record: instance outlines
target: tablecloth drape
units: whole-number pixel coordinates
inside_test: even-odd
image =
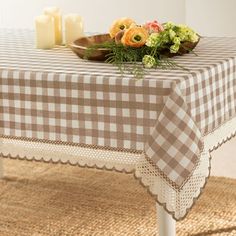
[[[137,80],[130,75],[121,75],[115,67],[104,63],[90,62],[79,59],[68,49],[64,47],[58,47],[52,50],[42,50],[34,49],[33,32],[28,30],[6,30],[0,30],[0,133],[3,140],[20,140],[26,142],[56,145],[66,145],[122,153],[129,153],[140,156],[135,162],[134,170],[137,178],[145,185],[160,204],[178,220],[184,217],[204,186],[209,173],[210,159],[210,151],[228,138],[232,136],[236,130],[235,122],[236,106],[236,38],[202,38],[195,51],[198,55],[190,54],[174,58],[174,61],[187,69],[176,68],[169,70],[150,70],[143,80]],[[11,155],[10,142],[6,146],[2,140],[2,155]],[[219,136],[219,129],[224,136]],[[214,135],[217,140],[213,143]]]

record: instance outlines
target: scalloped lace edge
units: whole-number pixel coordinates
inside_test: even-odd
[[[97,148],[85,147],[79,147],[63,146],[63,144],[40,143],[33,141],[28,141],[11,138],[1,138],[1,150],[0,155],[7,158],[22,160],[34,161],[50,163],[56,164],[58,163],[65,164],[69,164],[73,166],[77,166],[90,168],[94,168],[102,170],[115,171],[129,174],[134,173],[135,169],[135,163],[139,160],[141,153],[120,152],[122,151],[106,150]],[[32,147],[35,144],[40,144],[40,148]],[[124,154],[126,158],[118,158],[123,156]],[[60,151],[55,151],[56,149],[60,149]],[[51,150],[50,147],[54,147]],[[109,157],[107,158],[101,158],[103,157]]]

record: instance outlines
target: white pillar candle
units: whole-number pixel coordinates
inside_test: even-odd
[[[51,7],[44,9],[44,14],[50,16],[54,18],[55,30],[55,44],[60,45],[62,44],[62,17],[60,9],[57,7]]]
[[[79,38],[84,36],[83,21],[81,17],[81,16],[74,14],[69,14],[64,17],[65,27],[65,41],[66,45],[69,45],[74,41]]]
[[[55,43],[55,31],[54,20],[52,17],[44,15],[42,15],[37,17],[36,16],[35,22],[36,40],[36,47],[40,49],[49,49],[54,47]]]

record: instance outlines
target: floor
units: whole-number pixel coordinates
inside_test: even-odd
[[[233,139],[229,141],[223,145],[217,150],[213,152],[212,153],[212,164],[211,175],[218,176],[222,176],[236,179],[236,138],[233,138]]]
[[[156,219],[156,210],[154,200],[132,175],[121,174],[116,172],[103,171],[92,169],[71,167],[70,165],[56,165],[39,162],[21,161],[5,159],[5,178],[0,181],[0,236],[152,236],[156,235],[157,230]],[[227,178],[211,177],[208,182],[203,194],[197,202],[186,219],[177,223],[177,236],[236,236],[236,180]]]

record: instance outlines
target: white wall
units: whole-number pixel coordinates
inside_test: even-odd
[[[186,20],[187,24],[194,28],[196,30],[202,35],[211,36],[236,36],[236,0],[186,0]]]
[[[185,0],[148,0],[144,1],[138,0],[0,0],[0,27],[32,28],[33,26],[34,17],[40,14],[45,6],[60,6],[64,13],[78,13],[84,17],[85,25],[85,30],[91,32],[103,32],[107,31],[112,21],[117,18],[124,16],[129,16],[135,18],[138,22],[142,23],[148,20],[158,19],[162,22],[169,20],[175,21],[181,23],[185,22]]]
[[[81,14],[84,18],[85,22],[86,31],[95,32],[104,32],[108,30],[109,26],[114,19],[124,16],[129,16],[134,18],[141,23],[148,20],[157,19],[163,22],[170,20],[179,23],[183,23],[185,22],[196,30],[202,35],[209,36],[236,36],[236,9],[236,0],[148,0],[144,1],[138,0],[0,0],[0,27],[33,28],[34,17],[40,14],[45,6],[58,6],[62,8],[64,13],[69,13],[73,12]]]

